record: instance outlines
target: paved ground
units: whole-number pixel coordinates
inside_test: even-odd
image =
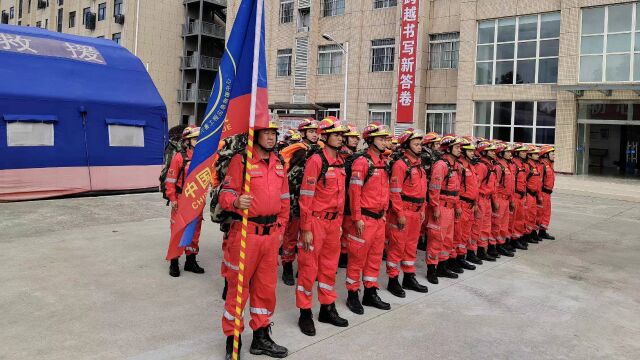
[[[317,337],[307,337],[298,332],[293,288],[279,285],[273,338],[290,349],[290,359],[636,359],[640,358],[640,205],[639,183],[628,182],[618,186],[625,190],[611,193],[611,182],[562,177],[554,194],[553,232],[559,240],[547,241],[511,259],[502,259],[452,281],[444,280],[425,294],[409,293],[406,299],[396,299],[384,290],[380,296],[392,303],[393,311],[385,312],[367,308],[364,317],[351,314],[344,305],[346,295],[342,285],[338,309],[351,323],[350,328],[340,329],[317,323]],[[213,223],[204,224],[201,263],[207,270],[207,275],[185,274],[177,279],[169,278],[164,257],[168,235],[168,211],[158,194],[130,195],[0,204],[0,245],[2,260],[0,303],[0,359],[222,359],[225,340],[220,331],[222,281],[218,275],[220,259],[220,235]],[[243,359],[256,358],[247,353],[251,334],[246,332]],[[424,266],[419,269],[420,280],[426,284]],[[344,270],[337,275],[340,283],[344,280]]]

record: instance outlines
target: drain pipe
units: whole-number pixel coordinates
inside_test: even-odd
[[[136,19],[135,32],[134,51],[134,55],[138,56],[137,55],[138,44],[139,24],[139,18],[140,4],[140,0],[136,0]]]

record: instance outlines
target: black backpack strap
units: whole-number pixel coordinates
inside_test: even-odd
[[[411,179],[412,173],[412,171],[414,167],[404,155],[400,158],[402,160],[407,167],[403,181],[403,185],[406,182],[407,178]]]

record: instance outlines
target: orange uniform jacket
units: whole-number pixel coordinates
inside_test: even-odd
[[[437,161],[431,168],[431,176],[429,184],[429,204],[433,209],[437,209],[440,205],[441,201],[454,204],[456,208],[459,208],[459,196],[453,195],[449,195],[459,192],[460,188],[460,180],[459,176],[458,163],[449,159],[450,155],[446,155],[442,159]],[[442,191],[446,191],[450,194],[443,194]],[[451,167],[453,171],[449,171],[450,166]]]
[[[424,196],[427,190],[427,178],[426,173],[421,165],[421,159],[414,156],[405,150],[405,156],[409,161],[412,168],[409,176],[407,176],[408,165],[402,160],[397,160],[394,164],[391,170],[390,191],[391,206],[393,211],[400,217],[407,217],[402,212],[407,211],[403,205],[402,195],[414,198],[422,198],[423,200],[420,211],[424,211]]]
[[[382,155],[377,155],[369,148],[368,153],[371,157],[373,161],[375,169],[373,174],[365,184],[364,182],[369,169],[369,162],[363,155],[354,161],[351,170],[352,175],[349,186],[350,207],[352,219],[356,221],[362,220],[361,210],[364,208],[377,213],[387,210],[389,203],[389,178],[385,169],[386,165],[386,158]]]
[[[179,194],[177,192],[183,188],[183,184],[189,169],[190,162],[192,157],[193,150],[188,148],[186,152],[188,159],[185,164],[185,168],[181,171],[183,163],[183,157],[181,152],[176,153],[171,161],[165,182],[166,189],[165,192],[168,198],[172,202],[177,201]]]

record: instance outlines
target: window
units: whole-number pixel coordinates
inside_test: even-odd
[[[430,35],[430,39],[429,43],[430,47],[430,69],[455,69],[458,67],[459,51],[459,33],[449,33]]]
[[[98,9],[98,21],[102,21],[105,19],[106,11],[106,3],[100,3]]]
[[[64,0],[58,0],[58,5],[60,6],[64,5]]]
[[[22,18],[23,10],[23,0],[19,0],[18,5],[18,18]]]
[[[391,38],[386,39],[372,40],[371,70],[372,72],[376,72],[393,71],[394,67],[395,47],[395,39]]]
[[[388,8],[391,7],[397,6],[397,0],[374,0],[374,9]]]
[[[45,19],[45,27],[43,28],[48,29],[48,19]]]
[[[439,134],[448,134],[453,133],[456,114],[456,104],[427,104],[426,119],[426,124],[425,129],[429,132],[433,131]]]
[[[627,3],[603,7],[586,8],[582,10],[582,18],[580,52],[580,82],[617,82],[640,81],[640,18],[640,6],[636,3]]]
[[[91,8],[89,7],[85,8],[83,10],[82,24],[84,25],[86,23],[87,15],[91,12]]]
[[[546,83],[557,83],[560,24],[560,12],[550,13],[483,21],[478,22],[477,52],[476,57],[476,84],[480,85]]]
[[[319,118],[322,119],[329,116],[335,116],[336,118],[340,118],[340,104],[327,104],[319,103],[318,105],[322,106],[323,107],[327,109],[318,111]]]
[[[293,8],[294,4],[293,0],[280,0],[280,23],[282,24],[287,23],[291,23],[293,20]]]
[[[7,144],[9,147],[26,146],[54,146],[54,122],[34,122],[30,121],[26,122],[21,121],[7,122]]]
[[[35,26],[38,28],[41,28],[42,26],[42,25],[41,21],[37,21]]]
[[[391,104],[369,104],[369,123],[377,122],[384,125],[391,126]]]
[[[76,13],[75,11],[69,13],[69,28],[71,28],[75,27]]]
[[[115,0],[114,5],[114,16],[123,14],[123,0]]]
[[[277,77],[287,77],[291,76],[292,51],[292,49],[283,49],[277,51]]]
[[[120,44],[121,38],[121,33],[114,33],[112,36],[112,40],[117,43]]]
[[[298,9],[298,26],[297,31],[300,32],[308,32],[310,27],[310,10],[309,8],[305,8],[303,9]]]
[[[108,124],[109,138],[109,146],[114,147],[144,147],[144,128],[139,126],[130,126],[126,125]]]
[[[343,54],[341,49],[338,45],[333,44],[327,45],[319,46],[318,55],[318,75],[336,74],[340,74],[342,71],[342,56]]]
[[[10,13],[9,11],[10,17],[10,19],[13,19],[15,14],[14,13],[14,7],[10,7]]]
[[[57,30],[58,32],[62,32],[63,24],[63,8],[59,8],[57,14]]]
[[[474,136],[513,142],[545,144],[555,144],[556,103],[552,101],[510,102],[492,101],[494,102],[475,102]]]
[[[321,12],[323,17],[326,17],[342,15],[344,14],[345,6],[345,0],[321,0]]]

